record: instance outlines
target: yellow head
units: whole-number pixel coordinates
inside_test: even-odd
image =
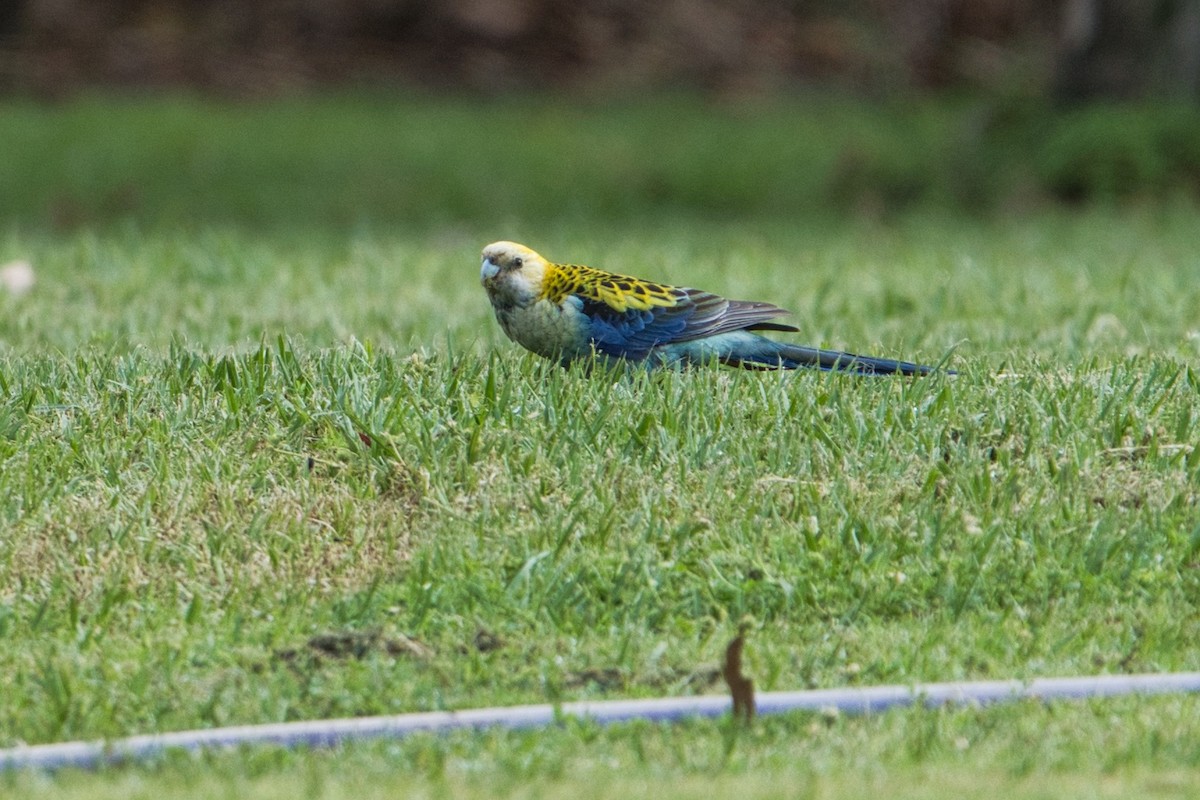
[[[495,307],[524,307],[534,302],[541,293],[548,265],[545,259],[527,246],[508,241],[500,241],[488,245],[482,252],[481,282]]]
[[[509,241],[498,241],[486,246],[482,252],[481,281],[485,286],[501,278],[519,275],[521,279],[531,282],[538,282],[545,271],[547,262],[538,253],[523,245]]]

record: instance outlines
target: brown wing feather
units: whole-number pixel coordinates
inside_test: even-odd
[[[789,314],[786,310],[769,303],[749,301],[732,301],[708,292],[685,288],[680,290],[690,302],[691,317],[686,330],[680,341],[691,340],[738,330],[755,330],[798,331],[797,327],[773,321],[778,317]]]

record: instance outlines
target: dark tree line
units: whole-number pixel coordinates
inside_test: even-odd
[[[493,91],[528,87],[589,88],[695,87],[718,92],[757,92],[797,86],[830,86],[877,93],[901,89],[958,88],[1051,94],[1063,100],[1160,95],[1200,98],[1200,0],[705,0],[210,0],[0,0],[0,87],[54,95],[93,85],[145,87],[189,86],[243,94],[269,93],[288,88],[357,82],[396,83]]]

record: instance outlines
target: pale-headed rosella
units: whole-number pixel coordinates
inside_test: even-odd
[[[914,363],[778,342],[760,335],[756,331],[797,332],[799,328],[775,321],[789,312],[770,303],[732,300],[701,290],[660,284],[579,265],[551,263],[529,247],[506,240],[489,244],[482,252],[481,279],[499,322],[508,337],[534,353],[565,364],[577,359],[594,357],[644,363],[651,366],[712,362],[750,369],[782,369],[813,368],[867,375],[925,375],[935,368]]]

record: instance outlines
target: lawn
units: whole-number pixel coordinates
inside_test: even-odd
[[[740,619],[752,619],[747,670],[761,690],[973,679],[1200,669],[1200,450],[1194,448],[1200,423],[1200,272],[1196,205],[1177,196],[1067,209],[1015,185],[1000,209],[977,215],[931,197],[893,213],[893,194],[868,186],[830,210],[776,175],[788,164],[825,191],[840,159],[834,138],[873,112],[834,107],[832,132],[797,126],[798,145],[780,133],[804,108],[707,112],[702,104],[671,101],[683,128],[666,160],[659,117],[642,108],[372,99],[238,106],[177,100],[84,100],[51,109],[13,102],[0,117],[0,136],[29,157],[5,162],[0,260],[29,259],[39,280],[30,294],[0,301],[0,746],[233,724],[564,700],[721,691],[712,671]],[[1200,700],[1169,697],[952,710],[901,710],[863,719],[798,713],[740,730],[723,721],[426,737],[319,752],[241,751],[84,773],[0,775],[0,790],[26,797],[291,796],[683,796],[712,792],[750,796],[1190,797],[1200,789]],[[906,380],[702,370],[654,373],[557,368],[504,341],[477,281],[479,248],[500,237],[524,241],[546,255],[785,306],[796,312],[796,341],[954,366],[959,375]],[[753,146],[725,161],[718,145],[742,128]],[[894,123],[912,131],[941,118],[925,110]],[[770,175],[771,201],[753,190]],[[513,132],[533,117],[536,136]]]

